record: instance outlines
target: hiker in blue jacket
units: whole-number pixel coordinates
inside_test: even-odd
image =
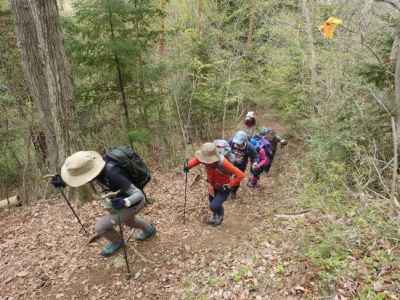
[[[257,161],[258,155],[256,150],[249,141],[248,135],[243,131],[238,131],[229,142],[234,158],[233,164],[242,171],[245,172],[247,165],[249,161],[253,164]],[[236,198],[236,194],[239,186],[232,190],[231,198],[233,199]]]

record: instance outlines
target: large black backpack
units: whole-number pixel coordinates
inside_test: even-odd
[[[150,170],[142,159],[137,153],[134,149],[128,146],[121,146],[112,149],[105,155],[116,163],[120,167],[126,171],[132,181],[139,189],[143,190],[145,186],[151,179]]]

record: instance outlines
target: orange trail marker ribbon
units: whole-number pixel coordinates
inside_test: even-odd
[[[336,28],[338,25],[342,25],[343,23],[343,21],[341,19],[333,17],[329,17],[319,28],[319,29],[323,35],[326,39],[332,39]]]

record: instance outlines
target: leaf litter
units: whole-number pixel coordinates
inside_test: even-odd
[[[128,253],[132,275],[130,280],[126,280],[126,270],[122,251],[110,258],[101,258],[98,254],[105,241],[88,244],[71,212],[61,199],[42,201],[7,212],[0,211],[0,299],[233,299],[294,299],[313,298],[318,291],[317,274],[319,270],[308,261],[300,251],[301,230],[307,230],[307,226],[318,226],[319,219],[315,212],[307,212],[299,217],[290,217],[302,209],[297,206],[295,188],[288,187],[287,181],[295,181],[296,174],[288,167],[291,157],[296,157],[298,150],[289,144],[288,149],[283,152],[275,163],[271,176],[262,176],[261,189],[249,190],[244,180],[236,200],[228,200],[225,204],[226,213],[223,225],[216,228],[207,226],[204,221],[208,215],[205,174],[201,171],[191,172],[189,178],[188,200],[185,226],[183,222],[184,176],[181,172],[164,172],[158,169],[152,173],[155,179],[146,190],[148,196],[156,201],[146,207],[140,215],[156,224],[158,233],[152,240],[140,243],[130,238],[128,244]],[[98,202],[92,201],[76,209],[85,226],[92,232],[96,219],[104,213]],[[358,283],[343,279],[343,295],[353,295]],[[385,289],[388,284],[383,280],[375,283],[374,288],[378,291]],[[269,114],[266,119],[277,129],[284,130]],[[126,238],[132,233],[125,227]],[[392,270],[381,270],[383,276]],[[277,215],[290,216],[277,219]]]

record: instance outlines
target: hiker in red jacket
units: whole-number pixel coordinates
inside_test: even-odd
[[[244,178],[245,174],[226,159],[225,157],[218,155],[217,149],[215,143],[206,143],[201,146],[200,150],[196,151],[194,159],[193,157],[184,168],[184,172],[189,172],[190,169],[202,163],[206,167],[209,196],[209,206],[213,214],[208,223],[208,224],[216,226],[221,224],[223,220],[224,214],[223,202],[227,199],[233,188],[239,185],[240,181]]]

